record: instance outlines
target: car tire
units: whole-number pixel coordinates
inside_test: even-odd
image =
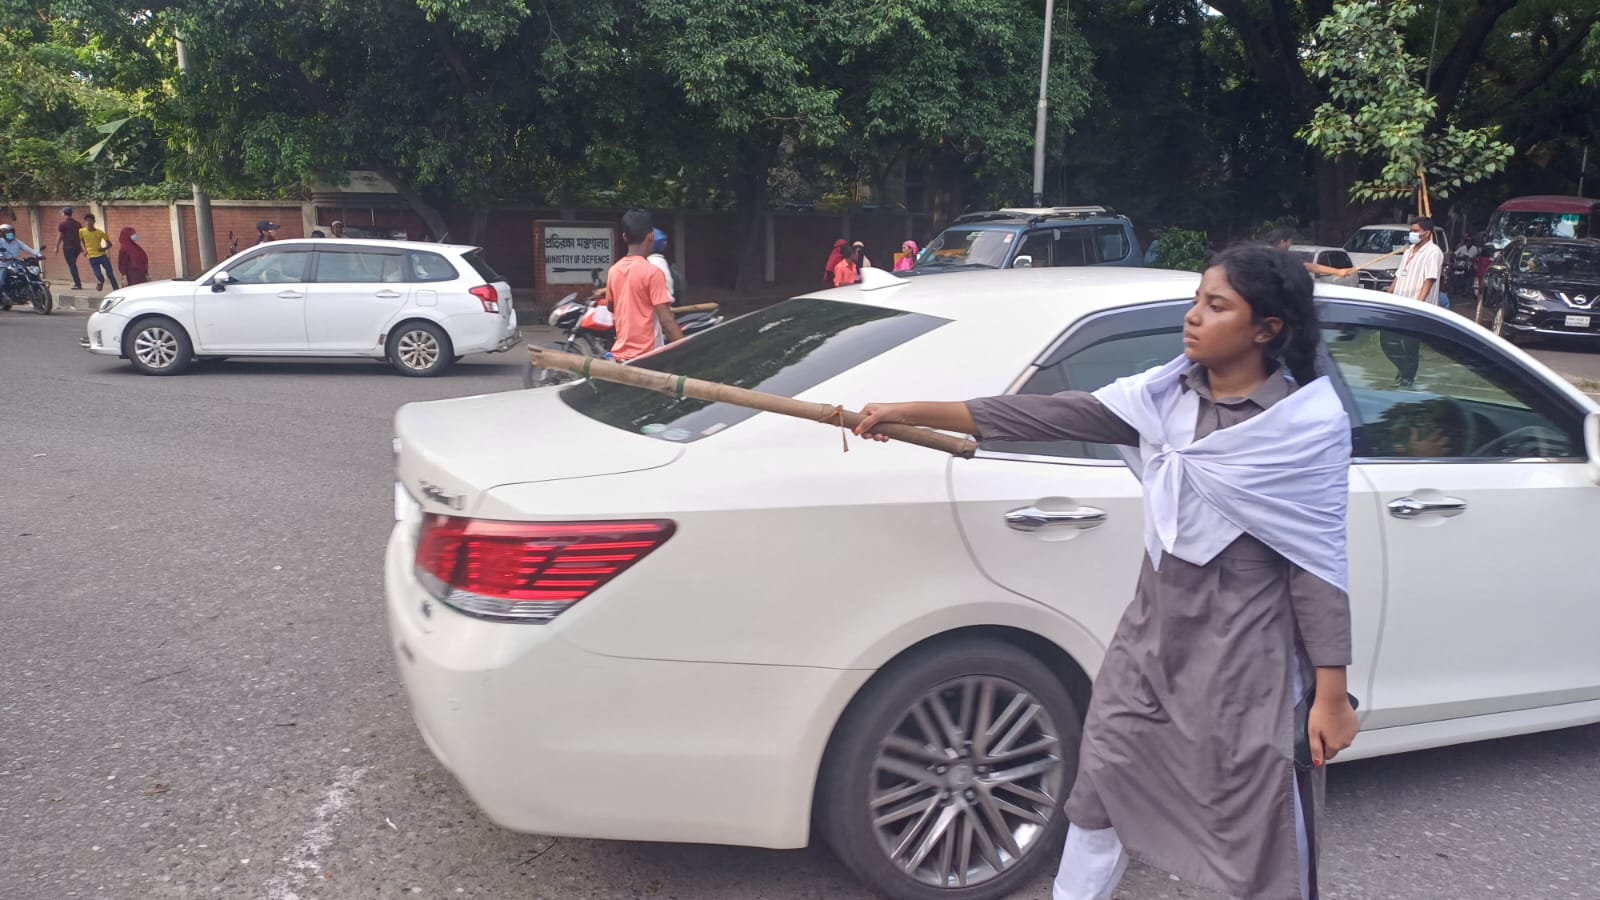
[[[1508,312],[1506,303],[1502,302],[1495,305],[1489,329],[1496,335],[1511,343],[1516,344],[1518,336],[1514,331],[1507,326]]]
[[[1083,726],[1077,705],[1057,675],[1038,658],[993,637],[937,642],[884,668],[861,692],[838,724],[823,763],[818,786],[817,826],[827,845],[858,878],[890,900],[999,900],[1034,880],[1045,866],[1058,859],[1067,826],[1063,803],[1074,779]],[[926,732],[941,716],[957,726],[957,733],[934,735]],[[983,731],[997,732],[1008,745],[981,747]]]
[[[410,377],[429,377],[438,375],[451,366],[454,359],[451,343],[443,329],[433,323],[424,321],[413,321],[402,324],[390,334],[387,349],[387,357],[390,363],[400,374]]]
[[[147,375],[176,375],[186,370],[193,361],[192,344],[182,326],[170,319],[161,316],[139,320],[126,333],[123,343],[127,358],[136,370]]]

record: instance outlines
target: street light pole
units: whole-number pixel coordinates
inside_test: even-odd
[[[207,270],[216,264],[215,236],[213,229],[211,204],[210,197],[197,182],[192,182],[192,191],[195,209],[195,225],[201,265],[200,272]],[[175,43],[179,73],[187,73],[189,69],[189,59],[185,44],[180,35],[175,34]]]
[[[1054,0],[1046,0],[1039,96],[1037,105],[1033,176],[1033,202],[1035,206],[1043,206],[1044,152],[1048,104],[1047,96],[1050,58],[1052,46],[1052,33]]]

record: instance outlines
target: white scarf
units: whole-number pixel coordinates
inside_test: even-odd
[[[1123,454],[1143,484],[1145,496],[1145,544],[1153,565],[1158,569],[1163,551],[1196,565],[1205,565],[1241,534],[1249,533],[1300,567],[1342,590],[1347,590],[1346,519],[1351,448],[1350,419],[1328,378],[1320,377],[1250,419],[1195,440],[1199,397],[1183,388],[1183,376],[1194,364],[1181,356],[1169,364],[1115,382],[1093,393],[1105,406],[1139,432],[1142,442],[1137,451],[1125,447]]]

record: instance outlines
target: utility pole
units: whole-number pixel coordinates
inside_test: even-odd
[[[1054,13],[1054,0],[1046,0],[1039,96],[1037,104],[1032,197],[1035,206],[1043,206],[1044,150],[1048,104],[1047,92],[1048,88],[1049,67],[1052,45],[1052,29]]]
[[[191,183],[195,209],[195,225],[202,272],[214,266],[217,261],[212,219],[211,201],[209,196],[196,181]],[[175,33],[175,43],[179,72],[186,74],[189,70],[189,60],[185,44],[180,35]]]
[[[1589,153],[1589,149],[1586,143],[1583,150],[1582,160],[1580,167],[1580,175],[1578,181],[1577,193],[1580,197],[1584,195],[1585,178]]]

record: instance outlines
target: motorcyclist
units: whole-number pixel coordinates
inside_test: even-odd
[[[39,253],[16,237],[14,226],[8,223],[0,223],[0,297],[5,296],[14,263],[39,258]]]

